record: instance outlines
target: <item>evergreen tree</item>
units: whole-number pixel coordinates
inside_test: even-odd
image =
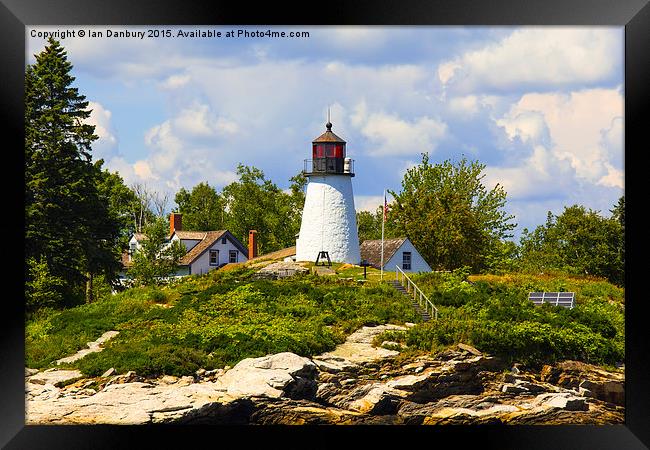
[[[67,59],[66,53],[57,41],[51,38],[44,50],[36,56],[36,62],[26,68],[25,83],[25,185],[26,253],[25,274],[27,282],[32,281],[33,272],[27,262],[31,259],[47,266],[47,271],[40,270],[66,282],[62,295],[63,303],[70,303],[84,294],[84,283],[92,280],[93,274],[102,273],[113,277],[118,267],[114,252],[114,245],[117,235],[114,221],[108,213],[106,199],[99,194],[97,187],[101,174],[100,166],[91,162],[91,144],[97,139],[93,127],[85,122],[91,112],[85,99],[72,84],[75,78],[71,74],[72,65]]]

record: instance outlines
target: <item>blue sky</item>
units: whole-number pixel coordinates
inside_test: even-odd
[[[289,178],[301,170],[310,153],[310,142],[323,131],[329,106],[334,131],[348,142],[348,155],[355,159],[354,189],[356,209],[372,210],[381,203],[384,188],[399,191],[404,172],[420,161],[422,152],[428,152],[433,162],[466,157],[486,164],[484,183],[489,189],[499,182],[508,193],[507,209],[519,224],[515,235],[545,222],[547,211],[559,214],[565,205],[580,204],[607,214],[623,193],[624,29],[620,27],[253,27],[248,30],[309,31],[309,38],[107,38],[106,30],[146,31],[149,27],[48,27],[27,28],[27,62],[44,47],[45,39],[31,36],[33,31],[82,30],[104,31],[104,38],[70,37],[60,40],[74,66],[76,85],[92,104],[91,122],[100,138],[94,147],[94,159],[103,158],[108,169],[119,172],[128,184],[140,182],[157,191],[169,193],[171,209],[176,190],[205,181],[219,189],[234,180],[237,163],[256,166],[282,188],[288,188]],[[237,26],[201,27],[164,26],[157,29],[222,31],[245,29]]]

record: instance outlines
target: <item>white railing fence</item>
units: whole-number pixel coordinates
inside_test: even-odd
[[[413,293],[413,297],[425,311],[430,313],[436,320],[438,317],[438,310],[432,302],[428,298],[406,274],[402,270],[399,266],[396,266],[396,281],[406,288],[407,293]]]

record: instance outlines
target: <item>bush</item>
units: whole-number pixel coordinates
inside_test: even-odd
[[[474,284],[469,284],[456,274],[420,274],[417,284],[439,305],[440,313],[438,321],[418,325],[407,332],[406,343],[410,346],[423,350],[433,351],[458,342],[470,343],[485,352],[534,365],[565,359],[575,359],[598,364],[612,364],[624,360],[624,317],[622,305],[623,293],[621,289],[601,280],[560,277],[542,277],[510,275],[504,277],[486,276],[474,277]],[[577,304],[572,310],[546,305],[537,308],[527,298],[530,291],[576,291]]]
[[[119,371],[134,370],[138,374],[152,376],[162,374],[189,375],[199,367],[210,368],[233,364],[244,358],[288,351],[304,356],[311,356],[331,350],[345,339],[346,335],[364,325],[411,322],[417,321],[417,316],[409,301],[387,285],[363,286],[308,276],[289,280],[250,280],[251,270],[241,269],[185,279],[177,285],[163,288],[132,288],[94,303],[56,313],[46,318],[32,318],[28,324],[31,334],[27,342],[27,360],[30,367],[45,367],[54,360],[75,352],[107,330],[120,330],[120,335],[108,342],[104,351],[87,356],[74,365],[86,374],[97,375],[112,367]],[[173,307],[161,307],[164,302]]]
[[[47,263],[43,260],[38,261],[33,258],[27,259],[28,273],[28,278],[25,284],[25,293],[26,307],[30,312],[39,308],[60,306],[63,303],[66,284],[64,280],[51,274]]]

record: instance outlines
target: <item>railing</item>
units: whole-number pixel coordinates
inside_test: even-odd
[[[310,159],[305,159],[303,173],[311,173],[315,174],[322,173],[345,174],[354,176],[354,160],[350,159],[347,159],[348,165],[345,164],[346,160],[341,158],[327,157],[322,158]]]
[[[438,310],[434,305],[428,298],[407,275],[402,270],[399,266],[396,266],[396,281],[403,285],[406,289],[409,294],[412,288],[414,300],[417,300],[420,306],[424,308],[425,312],[431,312],[436,320],[438,317]],[[406,281],[406,285],[404,285],[404,281]]]

